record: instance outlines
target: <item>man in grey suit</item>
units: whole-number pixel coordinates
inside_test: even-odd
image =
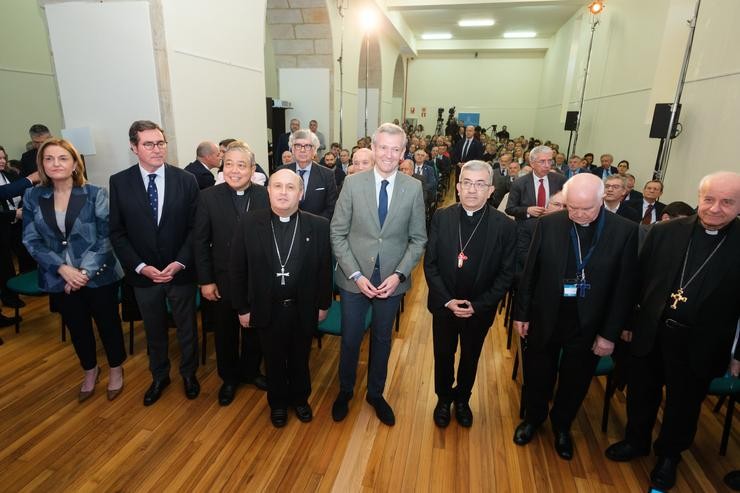
[[[561,190],[566,180],[564,176],[551,170],[554,162],[552,149],[547,146],[536,146],[530,153],[530,164],[533,173],[519,177],[512,183],[505,212],[516,219],[517,227],[517,256],[519,260],[516,272],[520,272],[523,268],[532,235],[537,218],[543,215],[546,211],[550,196]]]
[[[338,263],[335,280],[341,294],[342,334],[339,368],[340,391],[331,411],[334,421],[342,421],[348,413],[348,405],[353,395],[360,347],[365,330],[365,316],[371,305],[373,316],[370,339],[370,357],[366,400],[373,406],[379,419],[388,426],[396,424],[392,408],[383,397],[390,351],[393,322],[403,294],[410,288],[410,274],[422,255],[426,243],[425,214],[422,189],[419,181],[398,171],[399,162],[406,148],[406,135],[399,126],[385,122],[374,133],[372,142],[375,164],[374,169],[350,175],[346,178],[332,218],[330,233],[333,251]]]

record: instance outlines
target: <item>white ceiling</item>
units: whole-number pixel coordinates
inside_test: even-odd
[[[416,42],[417,54],[421,55],[449,51],[545,51],[549,45],[548,41],[573,14],[580,9],[585,9],[589,0],[490,0],[486,1],[462,0],[455,1],[447,0],[385,0],[386,11],[398,14],[409,28]],[[503,35],[505,31],[537,31],[537,40],[504,40]],[[493,18],[496,24],[489,27],[458,27],[459,20]],[[421,34],[447,32],[452,34],[452,40],[422,40]]]

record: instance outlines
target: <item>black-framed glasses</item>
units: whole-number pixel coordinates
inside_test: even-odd
[[[308,150],[312,150],[314,146],[312,145],[314,144],[306,144],[294,143],[292,148],[303,151]]]
[[[461,187],[466,190],[472,189],[475,191],[483,191],[487,189],[487,188],[492,186],[487,183],[482,181],[478,181],[474,182],[469,180],[463,180],[461,183]]]
[[[141,144],[144,148],[148,150],[152,150],[156,147],[163,150],[167,147],[167,141],[159,141],[155,142],[147,141],[149,142],[144,142]]]

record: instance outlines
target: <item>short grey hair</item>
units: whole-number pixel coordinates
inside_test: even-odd
[[[320,142],[317,136],[313,132],[308,129],[299,129],[291,134],[289,138],[289,146],[292,151],[294,140],[299,139],[306,139],[310,140],[313,146],[314,150],[317,150],[320,144]]]
[[[406,147],[408,142],[406,133],[401,127],[392,123],[383,123],[375,131],[372,136],[372,143],[375,144],[378,135],[382,133],[392,135],[403,135],[403,142],[402,147]]]
[[[219,153],[219,147],[214,143],[209,141],[205,141],[200,143],[197,147],[196,152],[196,157],[205,157],[215,153]]]
[[[620,181],[621,185],[626,188],[627,184],[627,180],[624,176],[616,174],[617,175],[611,175],[607,177],[604,181],[604,183],[611,181]]]
[[[246,155],[251,166],[255,168],[255,156],[253,152],[249,146],[244,142],[240,140],[236,140],[227,145],[225,153],[232,151],[237,151],[241,152]]]
[[[719,171],[711,173],[705,176],[699,181],[698,191],[701,195],[703,189],[705,188],[708,183],[714,179],[721,178],[740,179],[740,173],[733,172],[729,171]]]
[[[534,147],[530,152],[529,159],[530,163],[534,162],[536,156],[543,154],[547,152],[551,153],[555,152],[548,146],[542,145]]]
[[[460,178],[462,178],[462,173],[467,170],[474,172],[479,171],[488,171],[488,179],[487,181],[489,186],[493,184],[493,170],[490,164],[484,161],[476,160],[471,160],[462,166],[460,173]]]

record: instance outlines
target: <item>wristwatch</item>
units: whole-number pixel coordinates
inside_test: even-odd
[[[401,283],[405,282],[407,278],[406,277],[403,273],[397,270],[393,272],[398,276]]]

